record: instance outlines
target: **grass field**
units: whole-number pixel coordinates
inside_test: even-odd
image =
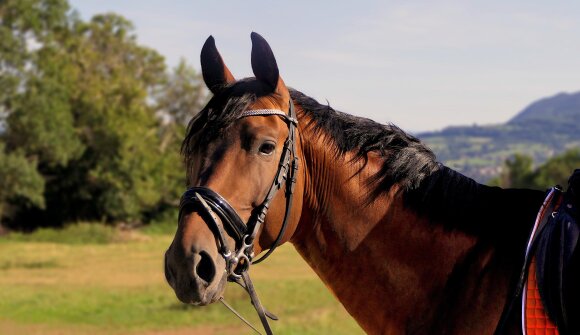
[[[170,287],[166,284],[163,273],[162,255],[172,239],[170,235],[157,233],[119,232],[105,227],[96,229],[86,225],[63,234],[45,230],[32,237],[21,235],[0,238],[0,334],[175,334],[252,334],[253,332],[221,305],[194,307],[179,303]],[[263,304],[281,318],[272,325],[275,334],[362,334],[361,330],[289,244],[278,249],[268,261],[252,268],[251,273]],[[243,291],[237,287],[229,285],[225,298],[258,327],[259,321]]]

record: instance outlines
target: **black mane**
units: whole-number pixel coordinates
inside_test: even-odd
[[[328,141],[334,145],[336,155],[340,156],[350,151],[356,151],[356,160],[366,161],[368,153],[376,152],[385,158],[381,170],[368,181],[373,188],[373,192],[369,196],[369,200],[372,200],[382,193],[388,191],[393,185],[398,184],[405,191],[417,188],[423,179],[438,169],[439,165],[436,161],[434,154],[416,138],[408,134],[393,124],[384,125],[369,119],[350,115],[335,110],[329,106],[320,104],[313,99],[296,90],[291,90],[290,93],[294,103],[301,107],[311,120],[307,126],[317,132],[324,132],[327,136]]]

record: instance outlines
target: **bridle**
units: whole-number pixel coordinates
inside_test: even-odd
[[[298,121],[292,100],[290,100],[288,114],[280,110],[274,109],[265,109],[247,110],[241,113],[238,119],[251,116],[266,116],[275,115],[280,117],[287,123],[289,132],[283,148],[276,175],[262,203],[255,208],[248,221],[244,223],[234,208],[221,195],[206,187],[191,187],[181,197],[179,216],[180,221],[185,209],[198,212],[215,236],[219,253],[225,259],[227,276],[228,281],[237,283],[247,291],[267,334],[272,334],[271,330],[266,317],[277,320],[276,316],[264,309],[259,300],[248,273],[250,265],[260,263],[270,255],[280,243],[287,228],[289,216],[292,207],[293,193],[296,182],[296,173],[298,169],[298,158],[296,154],[296,143],[295,134]],[[271,247],[261,258],[254,260],[254,254],[253,249],[257,234],[262,226],[272,200],[283,185],[285,185],[286,207],[281,228]],[[234,310],[221,297],[220,301],[247,324],[259,333],[259,331],[250,324]],[[235,250],[230,250],[225,240],[226,233],[235,240]]]

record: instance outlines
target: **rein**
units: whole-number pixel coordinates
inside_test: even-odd
[[[236,210],[220,195],[207,187],[191,187],[181,197],[179,216],[180,220],[186,208],[198,212],[210,229],[216,238],[218,250],[226,262],[227,281],[239,284],[246,290],[267,334],[273,334],[266,318],[277,320],[276,316],[266,310],[261,304],[248,273],[251,264],[258,264],[272,254],[281,241],[287,228],[289,216],[292,206],[294,189],[296,182],[296,173],[298,169],[298,159],[296,153],[296,142],[295,137],[296,127],[298,122],[292,100],[290,100],[288,114],[280,110],[272,109],[265,109],[247,110],[240,115],[239,119],[251,116],[266,116],[275,115],[280,117],[287,123],[289,132],[283,148],[276,175],[264,200],[250,217],[247,223],[243,222]],[[258,232],[262,226],[272,200],[285,183],[286,208],[281,228],[274,242],[267,252],[261,258],[254,260],[254,243]],[[261,333],[224,301],[222,296],[219,300],[237,316],[255,331]],[[230,235],[235,240],[235,249],[231,251],[226,242],[226,234]]]

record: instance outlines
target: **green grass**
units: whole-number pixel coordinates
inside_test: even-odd
[[[51,233],[43,232],[39,235],[0,237],[0,334],[253,334],[250,330],[221,305],[194,307],[179,303],[170,287],[165,282],[161,257],[173,237],[158,233],[136,234],[129,239],[112,236],[109,240],[117,243],[101,243],[101,237],[89,243],[70,243],[70,237],[52,237]],[[290,245],[284,245],[265,263],[251,269],[257,290],[265,306],[282,319],[272,324],[275,334],[362,334],[360,329]],[[260,323],[245,293],[237,286],[229,285],[225,298],[229,302],[256,325]],[[110,228],[77,228],[60,232],[66,235],[74,231],[83,234],[94,229],[100,234]],[[120,232],[113,230],[113,236]]]

